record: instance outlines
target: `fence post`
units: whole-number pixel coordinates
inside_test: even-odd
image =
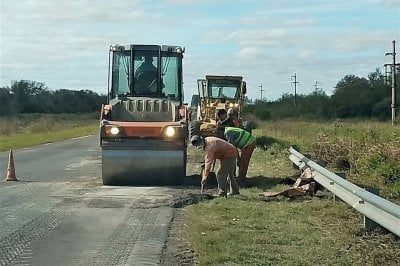
[[[363,225],[366,230],[372,230],[376,229],[379,225],[372,220],[365,216],[363,216]],[[371,187],[366,187],[365,190],[374,194],[378,196],[379,196],[379,189]]]
[[[334,174],[336,174],[336,175],[344,179],[346,179],[346,173],[344,172],[339,172]],[[334,202],[343,202],[343,200],[342,200],[337,196],[334,194],[333,197]]]

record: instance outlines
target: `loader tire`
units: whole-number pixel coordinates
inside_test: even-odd
[[[190,121],[189,126],[189,140],[192,136],[196,135],[200,135],[200,129],[201,121],[196,120],[194,121]]]

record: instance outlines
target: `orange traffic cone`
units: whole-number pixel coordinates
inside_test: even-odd
[[[8,166],[7,171],[7,175],[5,181],[18,181],[17,177],[16,176],[14,164],[13,154],[12,149],[10,149],[9,158]]]

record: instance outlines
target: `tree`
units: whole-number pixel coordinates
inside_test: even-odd
[[[11,92],[9,87],[4,87],[0,88],[0,101],[1,105],[0,112],[0,116],[12,115],[12,114],[16,113],[16,107],[15,100],[12,93]]]
[[[391,89],[389,85],[385,83],[385,77],[378,68],[376,71],[369,74],[368,79],[371,87],[374,92],[374,102],[372,106],[372,111],[374,116],[380,119],[386,119],[390,117],[391,92]]]
[[[345,118],[350,117],[369,117],[373,114],[371,106],[373,105],[376,100],[375,94],[368,80],[364,78],[360,78],[353,75],[346,75],[342,80],[337,83],[334,93],[332,96],[332,102],[333,106],[336,110],[337,117]]]
[[[68,90],[64,89],[53,91],[47,88],[44,83],[26,80],[12,82],[11,88],[0,88],[0,101],[1,105],[0,112],[0,116],[22,113],[82,113],[97,112],[102,104],[106,101],[106,95],[101,95],[89,90]]]
[[[16,81],[12,83],[11,87],[11,91],[14,96],[16,103],[17,103],[16,110],[19,113],[33,113],[37,112],[36,108],[39,104],[35,102],[34,96],[38,95],[47,90],[44,84],[39,82],[26,80],[19,80],[21,81]]]

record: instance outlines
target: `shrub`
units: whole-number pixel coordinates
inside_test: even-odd
[[[262,109],[257,109],[254,111],[255,117],[256,115],[259,119],[263,120],[267,120],[271,118],[271,115],[269,111],[264,108]]]
[[[317,140],[312,146],[312,158],[316,160],[325,162],[340,170],[344,170],[345,171],[350,170],[351,164],[349,159],[351,147],[351,142],[348,140],[341,137],[330,134],[327,132],[321,131],[317,136]]]

